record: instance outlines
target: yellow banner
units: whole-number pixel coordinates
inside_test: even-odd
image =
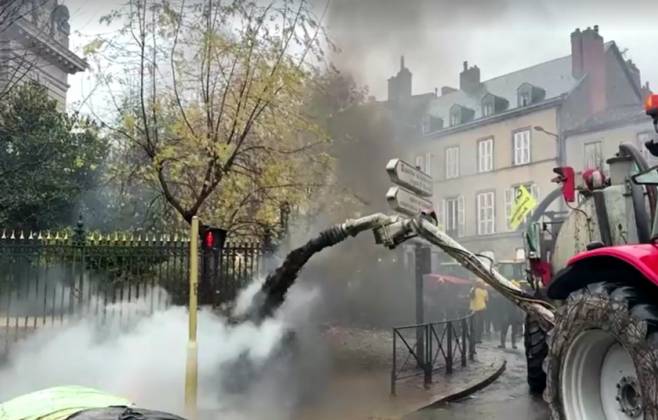
[[[511,215],[509,221],[510,227],[515,230],[524,220],[527,215],[537,206],[537,201],[528,191],[524,186],[519,186],[516,190],[514,200],[511,211]]]

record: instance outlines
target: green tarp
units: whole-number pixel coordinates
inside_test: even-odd
[[[133,404],[128,400],[93,389],[79,386],[62,386],[39,391],[17,397],[0,405],[0,420],[64,420],[75,413],[85,410],[113,406],[129,406]]]

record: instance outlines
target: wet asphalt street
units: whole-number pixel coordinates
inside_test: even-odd
[[[525,375],[525,362],[523,349],[506,351],[507,369],[498,380],[483,390],[461,401],[447,404],[440,408],[424,411],[405,417],[405,420],[469,420],[473,419],[502,420],[516,419],[521,420],[549,420],[548,408],[541,399],[533,397],[528,394]]]

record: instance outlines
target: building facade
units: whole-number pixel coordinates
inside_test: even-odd
[[[63,110],[66,104],[66,96],[68,89],[68,75],[85,70],[87,66],[85,61],[69,50],[69,12],[66,6],[58,4],[57,0],[37,1],[25,1],[21,9],[15,12],[0,29],[0,94],[6,94],[14,86],[28,80],[36,81],[48,89],[50,95],[58,104]]]
[[[651,120],[644,111],[636,106],[630,106],[610,110],[586,120],[582,125],[564,133],[566,146],[567,165],[573,167],[577,174],[581,174],[584,170],[592,168],[601,168],[605,171],[607,167],[606,160],[616,154],[619,150],[619,145],[623,143],[631,143],[639,149],[649,165],[658,165],[658,159],[650,154],[644,144],[648,141],[657,137]]]
[[[523,256],[522,226],[514,230],[508,223],[515,191],[523,185],[540,201],[559,186],[551,182],[555,175],[552,168],[581,161],[586,166],[585,154],[614,153],[619,141],[626,140],[636,141],[648,131],[649,123],[636,118],[629,125],[626,110],[637,117],[641,113],[643,94],[639,72],[632,62],[625,60],[614,42],[604,43],[597,26],[581,31],[577,29],[571,35],[571,55],[556,59],[485,81],[480,79],[480,69],[465,62],[460,77],[459,88],[444,87],[425,109],[419,125],[420,134],[406,157],[434,178],[434,203],[441,222],[447,232],[473,251],[491,255],[497,260],[512,260]],[[610,131],[620,127],[598,123],[616,114],[625,127],[623,133]],[[600,140],[599,150],[591,144]]]

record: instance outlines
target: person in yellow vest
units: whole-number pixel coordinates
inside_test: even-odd
[[[517,341],[521,332],[523,316],[520,310],[516,306],[506,299],[505,298],[500,309],[502,311],[501,315],[500,336],[500,343],[499,348],[505,348],[506,346],[507,331],[511,326],[511,343],[513,349],[517,349]],[[520,288],[520,282],[513,279],[510,281],[516,286]]]
[[[473,315],[473,336],[476,343],[481,343],[484,325],[484,315],[486,310],[489,297],[486,287],[486,283],[482,279],[477,279],[475,286],[471,289],[470,296],[470,310]]]

